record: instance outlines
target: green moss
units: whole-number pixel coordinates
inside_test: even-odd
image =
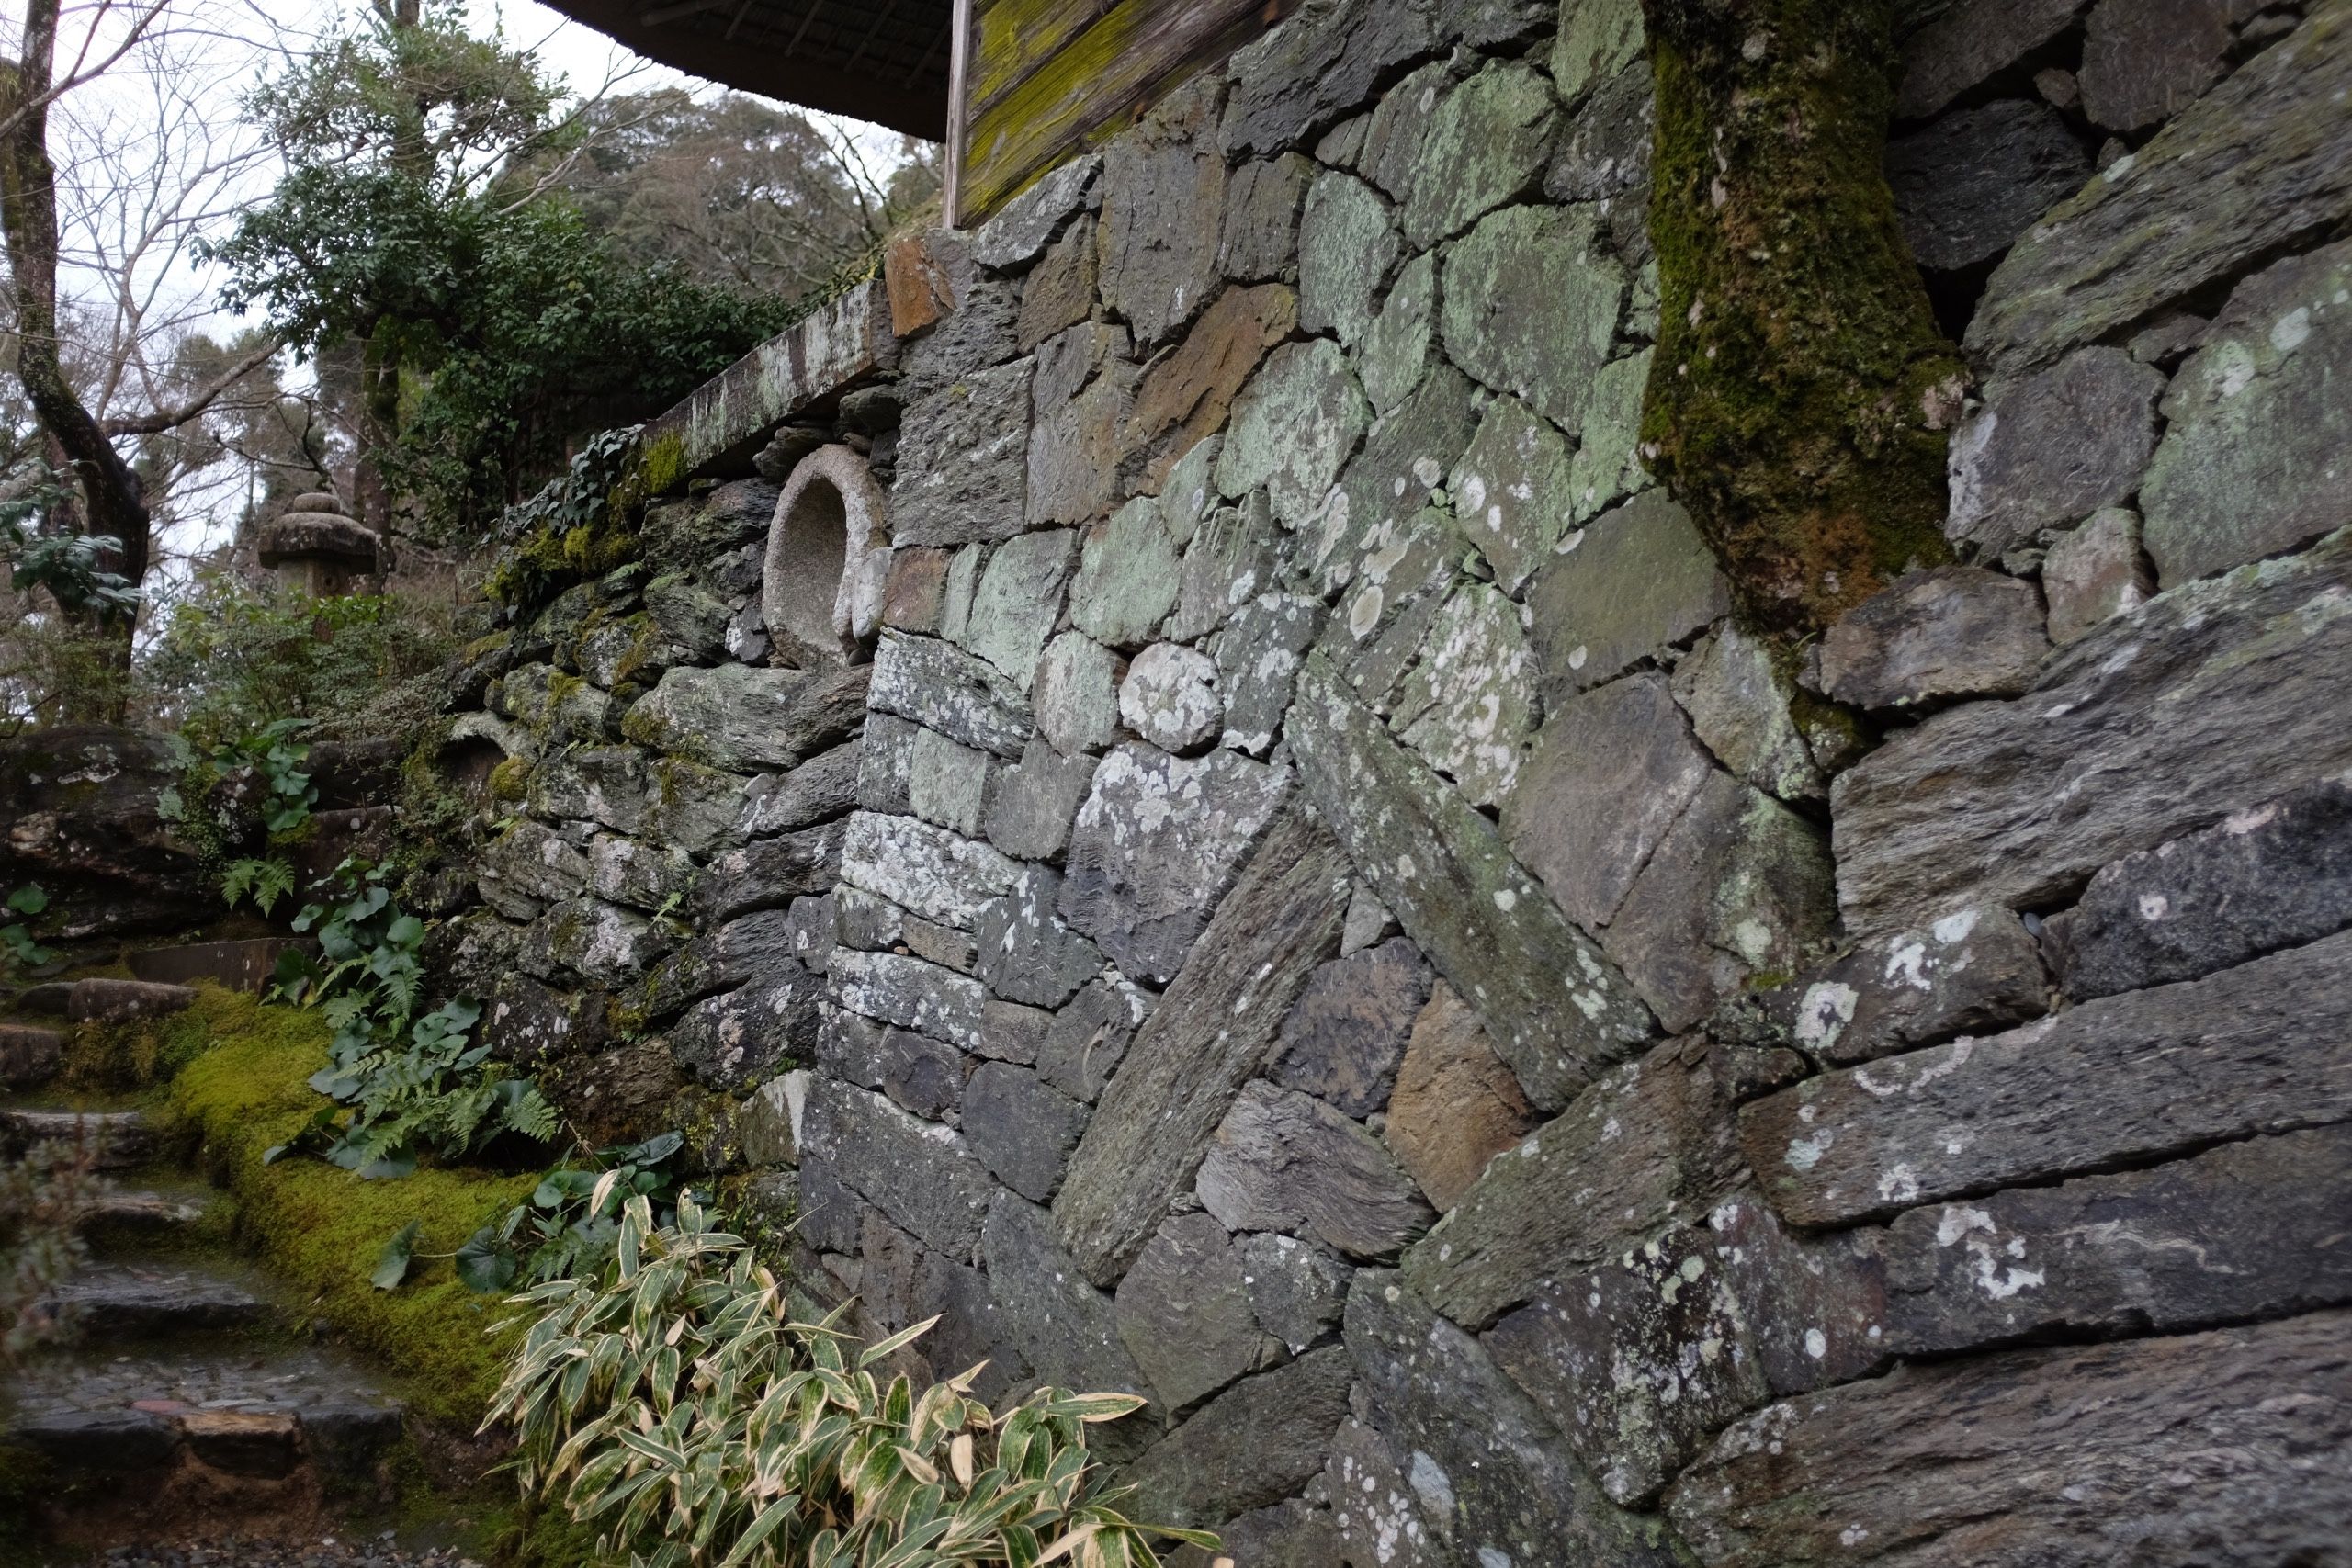
[[[301,1292],[311,1313],[407,1380],[411,1406],[429,1419],[469,1425],[478,1420],[501,1375],[499,1343],[488,1335],[507,1311],[496,1298],[476,1295],[456,1279],[448,1261],[421,1255],[451,1253],[478,1227],[527,1196],[537,1177],[427,1168],[401,1180],[371,1182],[315,1160],[293,1158],[264,1166],[263,1152],[295,1136],[323,1102],[305,1080],[325,1062],[328,1030],[318,1011],[277,1006],[207,987],[196,1006],[167,1023],[156,1059],[174,1060],[192,1036],[210,1043],[184,1065],[167,1089],[171,1124],[181,1138],[200,1147],[203,1166],[238,1201],[238,1237],[266,1268]],[[412,1220],[422,1222],[417,1265],[398,1291],[377,1291],[368,1278],[385,1240]]]
[[[1791,639],[1816,629],[1910,565],[1945,559],[1945,449],[1966,370],[1939,328],[1901,232],[1881,164],[1892,101],[1892,0],[1770,0],[1750,7],[1648,6],[1657,108],[1650,229],[1659,267],[1661,328],[1642,429],[1645,455],[1690,513],[1727,570],[1744,621]]]
[[[678,485],[684,473],[684,447],[683,434],[673,430],[664,432],[646,445],[638,471],[646,499],[664,495]]]
[[[489,777],[489,788],[492,799],[506,802],[519,802],[526,797],[532,768],[526,759],[510,756],[494,766]]]

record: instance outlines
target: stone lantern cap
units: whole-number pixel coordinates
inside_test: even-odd
[[[378,542],[373,532],[353,519],[332,513],[291,510],[261,525],[256,537],[258,558],[263,567],[272,567],[288,560],[318,560],[349,563],[372,571],[376,567]]]

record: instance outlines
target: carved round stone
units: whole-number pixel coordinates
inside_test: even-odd
[[[781,492],[772,519],[765,557],[763,610],[775,663],[812,668],[834,667],[854,661],[879,624],[885,581],[891,555],[885,498],[859,455],[844,445],[821,446],[796,466]]]
[[[1217,735],[1224,717],[1223,705],[1216,690],[1216,666],[1205,654],[1176,644],[1160,643],[1145,649],[1134,660],[1119,693],[1120,718],[1130,729],[1166,750],[1182,754]]]

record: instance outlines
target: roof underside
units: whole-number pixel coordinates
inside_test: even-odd
[[[606,34],[639,53],[694,75],[813,109],[872,121],[934,141],[945,138],[951,59],[952,0],[550,0],[553,8]]]

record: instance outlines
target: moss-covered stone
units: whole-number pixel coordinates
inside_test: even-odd
[[[1815,629],[1909,566],[1944,559],[1946,429],[1958,412],[1965,370],[1938,329],[1880,166],[1892,96],[1894,0],[1778,0],[1733,11],[1688,0],[1645,0],[1658,102],[1650,228],[1660,267],[1661,334],[1648,389],[1643,448],[1725,565],[1746,619],[1795,636]]]

